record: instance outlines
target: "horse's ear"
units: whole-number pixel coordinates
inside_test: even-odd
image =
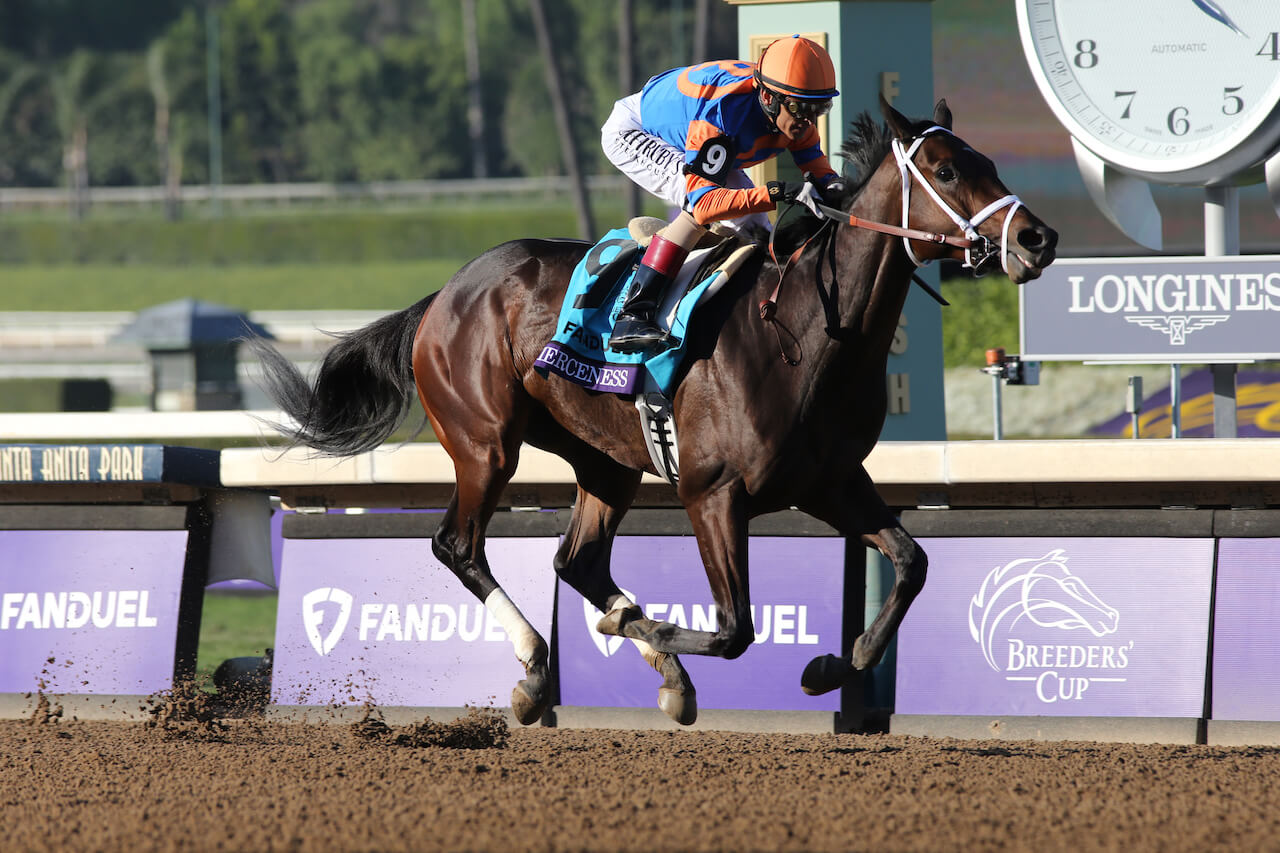
[[[881,112],[893,134],[900,139],[910,139],[913,135],[912,122],[894,108],[893,109],[882,93],[878,96]]]
[[[939,100],[935,108],[934,117],[934,123],[939,126],[949,130],[953,130],[953,118],[952,113],[947,104],[945,98]]]

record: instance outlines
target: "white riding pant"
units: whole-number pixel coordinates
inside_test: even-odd
[[[601,130],[602,148],[607,158],[636,184],[654,196],[680,209],[686,209],[686,180],[683,172],[684,151],[643,130],[640,113],[641,94],[637,93],[617,101],[613,110]],[[731,229],[740,230],[750,225],[769,231],[773,228],[765,213],[754,213],[722,222]],[[755,186],[742,170],[733,170],[724,184],[729,189],[747,189]]]

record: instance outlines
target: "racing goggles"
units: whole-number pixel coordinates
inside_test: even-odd
[[[822,116],[827,114],[832,109],[832,99],[799,99],[784,95],[782,102],[789,114],[799,120],[813,123]]]

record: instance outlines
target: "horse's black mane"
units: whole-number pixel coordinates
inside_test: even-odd
[[[850,124],[849,132],[838,154],[845,162],[844,176],[849,187],[849,192],[842,207],[847,209],[848,205],[862,190],[871,176],[890,151],[893,135],[886,125],[873,119],[869,113],[865,111],[857,115]]]

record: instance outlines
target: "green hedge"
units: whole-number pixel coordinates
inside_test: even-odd
[[[943,282],[942,293],[952,305],[942,308],[944,366],[985,366],[985,350],[1001,346],[1009,353],[1018,353],[1020,348],[1018,311],[1019,299],[1018,286],[1002,275],[992,275],[978,280],[966,277],[956,277]]]
[[[218,219],[185,219],[173,223],[155,218],[91,218],[82,222],[12,219],[0,220],[0,264],[140,264],[187,265],[318,263],[416,260],[436,258],[470,258],[502,242],[522,237],[554,237],[577,236],[576,216],[569,204],[558,202],[537,203],[525,202],[466,206],[442,206],[433,210],[253,213]],[[624,222],[622,207],[601,205],[592,212],[601,233]]]
[[[576,218],[566,201],[534,202],[525,199],[515,203],[491,202],[443,205],[436,209],[403,211],[353,210],[254,212],[215,220],[194,218],[173,223],[157,218],[99,216],[77,224],[60,220],[0,218],[0,272],[6,284],[0,291],[0,310],[133,310],[188,296],[248,310],[329,308],[371,309],[403,307],[440,286],[463,263],[495,245],[519,237],[556,237],[576,234]],[[1003,345],[1009,353],[1018,351],[1018,289],[1001,275],[976,281],[963,277],[946,280],[943,290],[953,306],[943,309],[944,364],[982,366],[986,348]],[[621,206],[599,203],[593,211],[600,233],[624,221]]]
[[[4,284],[0,289],[0,311],[133,311],[188,297],[244,310],[399,310],[442,286],[469,258],[407,261],[212,265],[208,264],[109,264],[13,265],[0,269]]]

